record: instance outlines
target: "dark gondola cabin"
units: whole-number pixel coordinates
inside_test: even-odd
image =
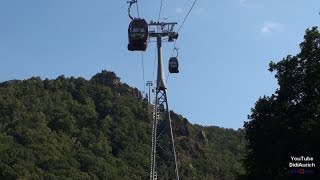
[[[148,30],[148,26],[147,22],[143,19],[136,18],[132,20],[128,28],[128,35],[129,39],[128,50],[133,51],[145,51],[147,48],[148,38],[149,34]]]
[[[172,73],[179,73],[179,72],[178,65],[179,67],[178,59],[175,57],[171,57],[169,60],[169,72]]]

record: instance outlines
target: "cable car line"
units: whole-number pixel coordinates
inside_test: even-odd
[[[145,75],[144,62],[144,56],[143,52],[141,52],[141,56],[142,68],[142,74],[143,78],[142,76],[143,80],[143,84],[144,90],[143,92],[145,92],[145,87],[146,89],[145,84]]]
[[[167,84],[168,86],[168,82],[170,74],[168,71],[166,79]]]
[[[178,33],[184,24],[189,15],[193,8],[197,0],[195,0],[192,5],[186,16],[178,29],[177,33]]]
[[[159,22],[161,14],[162,8],[163,0],[161,0],[161,2],[158,16],[158,22]]]
[[[194,0],[194,1],[188,12],[183,21],[178,29],[177,33],[179,33],[179,32],[183,26],[185,22],[189,16],[189,15],[192,10],[194,6],[197,1],[198,0]],[[176,48],[176,46],[177,38],[174,43],[174,48]],[[174,50],[173,48],[172,56],[173,56]]]
[[[140,18],[139,9],[137,0],[135,0],[136,2],[136,6],[138,18]]]
[[[157,56],[157,52],[155,48],[155,55],[154,60],[153,73],[153,79],[155,79],[155,76],[154,78],[155,74],[155,68]]]

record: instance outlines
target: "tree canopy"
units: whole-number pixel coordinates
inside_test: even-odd
[[[13,80],[0,83],[0,179],[110,179],[115,180],[148,179],[150,170],[151,134],[152,116],[150,104],[143,101],[141,93],[137,88],[133,88],[124,83],[112,72],[104,70],[95,75],[89,80],[71,77],[66,79],[63,75],[51,80],[35,77],[25,80]],[[181,179],[234,179],[236,175],[245,173],[240,161],[244,153],[244,135],[239,131],[214,127],[205,127],[191,124],[181,116],[171,111]]]
[[[300,45],[301,52],[294,56],[290,55],[278,62],[271,62],[269,66],[269,70],[275,73],[275,77],[278,81],[279,87],[272,96],[265,96],[260,98],[256,103],[249,118],[250,120],[244,124],[246,134],[245,136],[248,141],[248,150],[245,161],[245,165],[248,177],[255,179],[262,176],[272,179],[281,179],[297,177],[304,178],[309,175],[313,175],[319,177],[319,170],[317,166],[319,166],[320,151],[320,105],[320,34],[316,26],[311,29],[307,29],[303,41]],[[299,157],[303,156],[313,157],[316,168],[304,168],[307,170],[313,170],[315,173],[307,174],[293,174],[290,170],[289,163],[292,162],[291,156]]]

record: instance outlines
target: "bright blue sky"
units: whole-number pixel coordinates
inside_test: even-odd
[[[299,43],[303,41],[303,36],[306,29],[318,25],[320,21],[319,10],[320,0],[270,0],[266,1],[258,0],[198,0],[190,16],[181,30],[177,45],[179,49],[180,71],[179,75],[170,75],[168,79],[168,95],[170,108],[186,117],[190,122],[205,125],[215,125],[230,128],[240,128],[246,120],[251,108],[260,96],[272,94],[277,89],[277,84],[273,74],[267,71],[270,60],[277,61],[289,54],[297,54],[299,50]],[[126,0],[8,0],[0,0],[0,81],[15,79],[25,79],[35,75],[44,78],[55,78],[60,75],[89,78],[103,69],[114,71],[121,77],[123,81],[144,91],[141,60],[141,53],[127,51],[127,27],[129,23]],[[163,0],[162,18],[166,17],[170,21],[175,21],[180,24],[194,0]],[[149,21],[158,19],[160,0],[138,0],[139,4],[140,15]],[[145,80],[154,80],[153,70],[155,57],[155,43],[150,43],[147,51],[144,55]],[[173,43],[164,43],[163,55],[164,59],[164,69],[167,69],[167,62],[171,54]]]

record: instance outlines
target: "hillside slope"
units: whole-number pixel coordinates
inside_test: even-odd
[[[89,81],[82,78],[67,78],[60,76],[53,80],[42,80],[38,77],[33,77],[27,80],[13,80],[0,83],[0,179],[61,179],[65,178],[80,179],[148,179],[150,168],[151,121],[148,103],[144,102],[138,89],[130,87],[121,81],[113,72],[103,71],[92,77]],[[198,125],[193,125],[180,115],[171,112],[178,157],[181,179],[234,179],[239,174],[245,173],[240,160],[244,155],[244,148],[245,144],[243,131],[213,127],[205,127]]]

